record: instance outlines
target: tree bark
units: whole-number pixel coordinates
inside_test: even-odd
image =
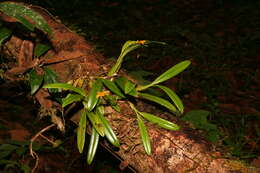
[[[202,138],[200,134],[184,123],[167,113],[162,113],[152,106],[142,102],[138,102],[138,109],[142,111],[151,112],[178,124],[182,127],[180,131],[170,131],[157,127],[151,123],[147,123],[148,129],[152,144],[152,155],[149,156],[145,154],[140,138],[135,115],[126,102],[120,101],[121,113],[117,113],[107,106],[106,111],[106,116],[117,134],[121,144],[120,149],[115,149],[105,141],[102,142],[124,160],[120,166],[123,168],[130,165],[138,172],[143,173],[168,173],[175,172],[179,173],[186,172],[206,173],[257,172],[260,170],[247,166],[239,161],[230,159],[224,159],[222,153],[217,151],[213,145]],[[24,73],[30,69],[35,68],[39,74],[43,69],[38,65],[44,65],[50,67],[58,74],[60,83],[81,78],[88,81],[107,72],[111,65],[111,63],[95,50],[93,46],[82,37],[72,32],[54,18],[45,10],[39,7],[33,6],[29,6],[34,10],[39,12],[45,19],[53,30],[55,34],[48,39],[54,47],[38,60],[32,58],[32,53],[34,45],[33,41],[24,38],[14,34],[4,45],[2,52],[9,61],[7,69],[5,77],[10,80],[25,80],[18,75]],[[35,98],[44,110],[56,109],[60,109],[54,102],[48,99],[49,94],[46,89],[41,89],[36,93]],[[0,14],[1,19],[8,23],[16,22],[16,20],[7,16]],[[79,116],[76,114],[70,119],[77,123]]]

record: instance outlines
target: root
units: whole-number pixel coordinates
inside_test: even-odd
[[[53,142],[51,141],[46,137],[41,134],[46,131],[55,126],[56,126],[56,124],[52,124],[48,126],[39,131],[35,136],[31,138],[29,147],[30,155],[36,160],[35,163],[34,167],[31,172],[34,173],[36,170],[38,166],[39,161],[39,157],[36,152],[33,151],[33,149],[32,145],[35,140],[40,136],[47,140],[49,142],[53,144]]]

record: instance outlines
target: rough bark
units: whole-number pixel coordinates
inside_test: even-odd
[[[221,153],[216,151],[215,146],[204,140],[199,133],[189,127],[172,116],[166,113],[162,113],[152,106],[146,104],[141,102],[138,103],[138,108],[143,111],[151,112],[174,122],[181,124],[182,128],[180,131],[170,131],[159,128],[149,123],[147,123],[152,143],[152,156],[146,155],[142,146],[136,121],[135,115],[126,103],[121,100],[120,105],[122,111],[118,113],[109,108],[106,108],[106,116],[110,122],[118,136],[121,144],[120,148],[113,151],[124,160],[120,166],[123,168],[129,165],[133,166],[139,173],[152,172],[160,173],[175,172],[218,173],[239,172],[257,172],[258,170],[247,166],[238,161],[224,158]],[[17,35],[13,35],[4,45],[2,53],[4,53],[9,62],[5,75],[8,80],[25,80],[18,75],[27,71],[31,68],[35,68],[39,74],[42,70],[39,64],[47,66],[51,68],[58,74],[60,83],[81,78],[88,80],[103,74],[109,69],[111,62],[108,62],[102,55],[95,51],[94,47],[82,37],[72,32],[62,24],[56,20],[46,11],[38,7],[31,7],[42,15],[54,31],[53,37],[49,38],[53,48],[44,55],[40,60],[31,58],[34,45],[33,41],[22,38]],[[35,98],[42,107],[46,110],[53,109],[58,109],[57,105],[47,98],[49,94],[46,90],[41,89],[36,93]],[[9,22],[15,22],[15,20],[0,13],[2,20]],[[78,116],[76,115],[71,120],[78,122]],[[113,149],[108,143],[104,142],[105,145]]]

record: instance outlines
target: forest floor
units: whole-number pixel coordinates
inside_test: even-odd
[[[83,36],[95,45],[97,50],[108,58],[117,58],[124,42],[128,40],[153,40],[166,42],[167,46],[153,46],[136,51],[127,57],[122,67],[139,80],[151,80],[178,62],[188,59],[192,61],[192,65],[184,73],[168,81],[166,85],[174,90],[183,100],[185,107],[185,113],[193,114],[199,118],[189,120],[193,126],[204,133],[205,137],[227,153],[226,157],[239,158],[252,165],[260,167],[260,56],[259,48],[260,44],[260,2],[254,1],[233,0],[229,1],[215,0],[190,0],[186,1],[176,0],[142,0],[114,1],[108,0],[94,1],[73,1],[69,3],[65,0],[55,1],[47,0],[42,2],[24,0],[23,2],[37,4],[47,9],[73,31]],[[21,141],[36,133],[39,127],[44,127],[44,122],[37,121],[33,124],[27,123],[31,117],[37,119],[35,108],[31,108],[29,104],[20,104],[28,101],[25,97],[24,89],[16,86],[9,86],[11,92],[2,92],[7,83],[2,82],[0,96],[1,107],[0,128],[0,143],[5,143],[8,139]],[[97,160],[92,167],[88,168],[93,172],[121,172],[116,166],[121,162],[116,162],[112,167],[108,161],[113,157],[108,154],[103,158],[98,156]],[[66,163],[61,162],[65,156],[51,152],[50,156],[43,154],[44,160],[56,160],[54,167],[66,167]],[[73,148],[70,153],[65,154],[69,163],[73,157],[76,165],[84,166],[82,159],[75,159],[81,157]],[[200,121],[202,111],[207,119],[202,126],[196,126],[196,121]],[[63,147],[71,147],[72,142],[69,137]],[[56,153],[64,153],[64,149],[56,149]],[[52,169],[50,164],[46,164],[44,169]],[[10,97],[14,92],[22,96]],[[43,149],[45,154],[48,147]]]

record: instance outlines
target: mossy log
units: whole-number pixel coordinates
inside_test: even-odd
[[[224,158],[221,152],[217,151],[213,144],[206,141],[198,132],[168,113],[163,113],[159,111],[154,107],[142,102],[137,103],[139,110],[153,113],[181,125],[181,130],[177,131],[170,131],[157,127],[153,124],[147,123],[149,134],[151,138],[152,152],[151,156],[145,154],[140,138],[135,115],[126,102],[120,101],[121,112],[119,113],[110,108],[106,108],[106,116],[117,134],[121,144],[120,148],[117,150],[103,140],[103,145],[107,146],[112,151],[122,159],[121,168],[131,165],[137,172],[144,173],[170,173],[174,172],[179,173],[185,172],[208,173],[227,173],[236,172],[247,173],[259,172],[259,169],[249,167],[239,161]],[[48,39],[53,48],[47,52],[40,60],[32,58],[34,42],[30,39],[15,33],[9,40],[5,42],[1,51],[7,59],[7,70],[4,76],[9,80],[26,80],[19,75],[34,67],[38,73],[43,72],[39,64],[47,66],[54,70],[58,74],[60,83],[83,78],[87,80],[105,74],[110,67],[112,63],[99,53],[95,49],[91,44],[82,37],[74,33],[61,23],[54,18],[45,10],[39,7],[33,6],[29,7],[40,13],[48,23],[54,32],[54,35]],[[35,100],[46,110],[55,109],[59,109],[59,106],[54,102],[48,99],[49,95],[46,89],[40,89],[34,96]],[[0,14],[1,19],[9,24],[17,21],[7,16]],[[70,119],[76,123],[79,120],[76,113]]]

